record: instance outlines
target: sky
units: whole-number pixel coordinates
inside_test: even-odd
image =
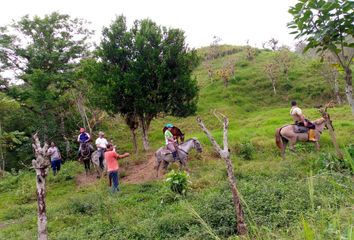
[[[67,14],[73,17],[83,18],[91,22],[90,28],[96,31],[93,39],[96,43],[100,40],[100,36],[103,26],[108,26],[115,17],[122,14],[127,18],[128,25],[132,24],[134,20],[139,19],[150,18],[158,24],[164,26],[183,29],[186,34],[186,40],[189,46],[196,48],[209,45],[213,40],[213,35],[221,38],[221,44],[244,45],[248,39],[251,46],[262,47],[262,43],[273,37],[279,40],[281,44],[292,46],[294,45],[293,35],[289,35],[290,30],[286,26],[287,22],[291,21],[291,16],[288,12],[289,7],[294,5],[297,1],[295,0],[176,0],[174,1],[166,0],[65,0],[10,0],[1,3],[0,14],[0,25],[6,25],[26,14],[43,16],[54,11]]]

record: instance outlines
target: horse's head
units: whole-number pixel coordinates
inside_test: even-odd
[[[184,143],[185,135],[183,134],[181,134],[180,137],[182,143]]]
[[[316,125],[316,130],[319,130],[317,131],[322,132],[324,128],[327,128],[328,130],[328,126],[326,125],[326,121],[327,122],[325,118],[322,117],[312,122]],[[332,121],[329,122],[332,124]]]
[[[203,149],[202,148],[201,144],[197,138],[193,138],[193,140],[194,146],[197,152],[200,153],[201,153]]]

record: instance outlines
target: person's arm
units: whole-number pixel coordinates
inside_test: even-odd
[[[53,153],[50,148],[49,150],[48,148],[47,155],[47,156],[51,156]]]
[[[82,134],[78,135],[77,142],[80,142],[80,135]]]
[[[121,155],[119,154],[117,154],[118,158],[123,158],[128,157],[131,155],[129,153],[125,153]]]
[[[100,145],[98,140],[100,139],[96,139],[95,143],[97,148],[100,148]]]
[[[91,137],[89,133],[86,133],[86,134],[88,138],[85,142],[89,142],[91,139]]]
[[[61,154],[58,148],[57,149],[59,158],[62,159]]]

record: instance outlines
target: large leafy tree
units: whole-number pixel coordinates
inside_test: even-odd
[[[86,55],[89,46],[87,41],[91,33],[86,27],[86,21],[79,19],[74,19],[67,15],[55,12],[43,17],[35,16],[34,17],[24,16],[20,20],[0,29],[0,56],[1,62],[0,67],[3,72],[8,71],[12,71],[18,83],[23,83],[18,87],[14,87],[8,88],[8,84],[3,83],[3,89],[9,88],[7,92],[21,102],[21,106],[26,108],[37,115],[39,120],[36,127],[45,139],[58,135],[58,124],[60,112],[64,110],[59,108],[62,103],[60,98],[69,89],[73,86],[75,68],[81,58]]]
[[[196,110],[197,94],[198,90],[196,82],[191,76],[192,71],[198,63],[198,58],[195,51],[188,48],[185,42],[184,32],[178,29],[161,27],[149,19],[136,21],[130,30],[127,29],[126,20],[123,16],[118,16],[111,25],[103,30],[103,39],[97,50],[97,57],[101,60],[98,62],[86,61],[83,73],[97,85],[98,92],[102,93],[102,105],[112,112],[122,114],[133,133],[139,124],[142,131],[144,150],[149,149],[148,132],[151,121],[161,113],[184,117],[193,114]]]
[[[303,39],[306,44],[305,51],[312,48],[316,48],[319,52],[329,50],[336,57],[338,62],[345,72],[346,94],[348,102],[352,109],[354,115],[354,108],[351,66],[354,54],[353,47],[354,49],[354,29],[353,25],[354,21],[354,2],[346,0],[300,0],[295,6],[291,7],[289,11],[293,16],[293,21],[288,24],[289,28],[295,29],[291,34],[296,34],[296,39]]]

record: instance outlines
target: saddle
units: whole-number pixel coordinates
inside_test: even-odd
[[[309,128],[303,126],[297,125],[293,125],[294,132],[297,133],[305,133],[309,132]]]
[[[161,153],[164,155],[168,155],[173,153],[171,151],[166,148],[168,147],[164,147],[161,151]]]

